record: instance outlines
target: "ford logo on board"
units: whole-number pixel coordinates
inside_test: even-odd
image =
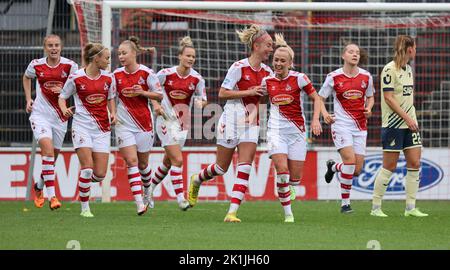
[[[362,172],[359,176],[354,178],[353,184],[353,188],[358,191],[368,193],[372,193],[374,188],[375,179],[379,170],[382,165],[382,155],[370,155],[365,158],[365,163]],[[429,160],[422,158],[421,161],[421,167],[419,191],[422,191],[430,188],[438,184],[443,179],[443,170],[439,165]],[[392,175],[385,195],[400,195],[405,193],[404,183],[407,171],[405,158],[401,156],[398,161],[396,170]]]

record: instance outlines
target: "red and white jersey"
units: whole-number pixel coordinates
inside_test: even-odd
[[[326,99],[331,94],[333,94],[334,104],[334,112],[336,120],[334,125],[353,130],[367,130],[367,120],[364,114],[365,102],[365,97],[369,97],[373,96],[375,91],[373,85],[373,80],[371,74],[366,70],[359,68],[359,72],[355,77],[350,77],[345,74],[342,68],[340,68],[328,74],[324,83],[318,94]]]
[[[107,105],[107,101],[115,97],[115,83],[113,75],[109,71],[102,70],[99,76],[93,79],[87,76],[84,69],[80,69],[75,73],[69,76],[60,95],[61,98],[67,99],[73,95],[74,97],[76,111],[73,117],[73,125],[79,126],[88,131],[105,133],[111,130],[108,110]]]
[[[305,74],[294,71],[290,71],[287,77],[281,80],[273,75],[263,79],[262,84],[263,89],[269,97],[271,105],[268,123],[268,129],[277,129],[279,133],[286,134],[305,132],[305,119],[303,109],[303,103],[301,97],[301,92],[303,91],[310,95],[316,91],[308,77]]]
[[[236,91],[247,90],[255,86],[260,86],[263,78],[273,74],[272,70],[262,62],[259,70],[254,70],[250,64],[248,58],[244,59],[234,63],[229,69],[225,78],[221,86],[226,89]],[[258,109],[260,97],[258,96],[251,96],[238,99],[228,99],[224,108],[224,113],[226,113],[228,118],[235,117],[237,122],[238,119],[244,119],[248,122],[252,123],[254,122],[248,118],[256,119],[256,125],[259,125],[259,120]]]
[[[157,78],[158,78],[163,90],[163,99],[161,104],[168,118],[172,120],[178,120],[183,130],[187,128],[186,124],[190,122],[190,110],[194,96],[198,96],[201,100],[206,101],[207,97],[205,89],[205,82],[201,75],[191,67],[189,75],[183,77],[178,74],[175,66],[161,70],[157,73]]]
[[[59,93],[55,93],[50,89],[56,86],[63,87],[70,74],[72,74],[78,70],[78,65],[73,61],[63,57],[61,57],[58,65],[54,67],[49,66],[47,63],[47,57],[33,60],[28,66],[25,72],[25,76],[29,78],[36,78],[40,86],[36,90],[36,97],[33,104],[32,114],[37,114],[52,121],[54,120],[64,122],[68,120],[62,113],[58,104],[58,99]]]
[[[127,72],[124,67],[119,68],[114,71],[114,75],[118,98],[117,113],[118,120],[123,127],[133,132],[149,132],[153,130],[152,112],[151,111],[148,98],[143,96],[135,96],[133,88],[134,85],[140,85],[144,91],[148,91],[162,94],[161,86],[156,75],[153,71],[144,65],[140,65],[136,71],[132,73]]]

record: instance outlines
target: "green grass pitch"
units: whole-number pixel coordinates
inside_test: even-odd
[[[353,214],[344,215],[339,213],[339,201],[293,201],[293,210],[296,220],[294,224],[284,224],[282,207],[278,202],[246,202],[242,205],[238,215],[243,221],[239,224],[224,223],[223,219],[228,207],[228,203],[220,202],[200,202],[193,208],[185,212],[180,211],[174,202],[156,202],[155,209],[150,209],[144,216],[137,216],[133,202],[91,203],[91,209],[95,217],[91,219],[79,217],[80,207],[79,203],[63,202],[63,207],[55,211],[50,211],[47,203],[43,209],[36,209],[32,202],[0,202],[0,249],[41,249],[45,250],[65,249],[69,240],[78,240],[82,249],[174,249],[181,250],[204,249],[224,249],[228,250],[243,249],[261,250],[294,249],[326,249],[330,250],[347,249],[367,249],[368,240],[377,240],[380,244],[381,249],[450,249],[450,201],[421,201],[417,204],[423,211],[431,215],[426,218],[403,217],[404,201],[384,201],[383,210],[390,217],[383,219],[369,216],[370,201],[352,201]]]

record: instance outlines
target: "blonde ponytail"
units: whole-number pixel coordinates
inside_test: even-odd
[[[178,49],[179,55],[183,54],[185,48],[191,48],[195,49],[191,38],[189,37],[191,36],[184,36],[179,42],[179,51]]]
[[[414,47],[415,43],[414,39],[410,36],[404,35],[400,35],[395,39],[394,46],[394,60],[396,68],[399,69],[405,64],[409,61],[406,58],[406,53],[408,48],[410,47]]]
[[[251,26],[245,29],[241,30],[236,30],[236,32],[240,40],[243,44],[247,45],[250,50],[253,51],[253,44],[259,42],[259,38],[263,37],[264,35],[268,35],[267,31],[263,30],[259,25],[253,24]]]
[[[155,53],[156,49],[155,47],[142,47],[140,44],[140,40],[138,37],[134,36],[130,36],[127,40],[124,41],[120,44],[127,44],[138,54],[146,52],[148,52],[152,54]]]

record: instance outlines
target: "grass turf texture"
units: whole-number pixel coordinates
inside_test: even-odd
[[[144,216],[137,216],[133,202],[91,203],[91,209],[95,217],[90,219],[80,217],[80,203],[63,202],[63,207],[55,211],[50,211],[47,201],[43,209],[36,209],[32,202],[0,202],[0,249],[66,249],[68,240],[79,240],[82,249],[244,249],[332,249],[367,249],[368,240],[379,240],[382,249],[450,249],[450,201],[419,201],[418,206],[431,216],[425,218],[403,217],[404,201],[384,201],[383,211],[390,216],[386,218],[377,218],[369,215],[371,203],[367,201],[352,201],[353,214],[340,214],[340,203],[336,201],[313,201],[307,202],[297,201],[293,203],[293,211],[296,219],[294,224],[285,224],[283,212],[279,202],[244,202],[237,216],[242,219],[242,223],[238,224],[223,223],[223,219],[228,208],[228,203],[214,203],[200,202],[193,208],[185,212],[180,211],[174,202],[157,202],[154,209],[150,209]]]

